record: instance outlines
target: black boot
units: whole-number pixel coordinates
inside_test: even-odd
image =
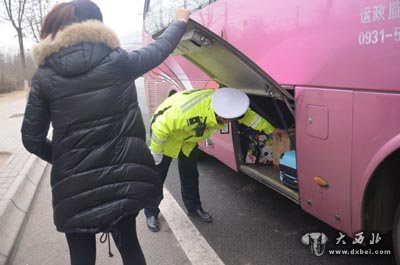
[[[146,218],[147,223],[147,227],[153,232],[158,232],[160,229],[160,224],[158,218],[159,217],[154,216],[150,216]]]
[[[205,211],[201,208],[198,209],[194,211],[188,212],[188,215],[197,219],[203,222],[209,223],[213,221],[212,217],[209,213]]]

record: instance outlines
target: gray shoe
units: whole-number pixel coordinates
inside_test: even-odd
[[[148,227],[150,231],[154,232],[158,232],[160,229],[160,224],[158,218],[159,217],[153,216],[149,216],[151,217],[147,217],[147,227]]]

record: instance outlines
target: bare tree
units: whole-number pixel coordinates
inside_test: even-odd
[[[19,53],[15,47],[11,46],[3,46],[0,51],[0,93],[8,92],[19,89],[23,88],[24,80],[22,67],[20,58]],[[25,79],[31,79],[33,75],[36,70],[36,66],[31,56],[26,56],[26,75]]]
[[[40,27],[46,13],[47,14],[48,13],[50,4],[52,2],[49,0],[30,0],[27,7],[26,19],[28,26],[27,30],[27,34],[33,41],[38,42],[40,41]]]
[[[24,78],[26,78],[26,63],[25,56],[24,43],[23,39],[24,37],[23,33],[24,25],[24,18],[26,7],[27,0],[2,0],[5,10],[5,15],[3,18],[11,23],[15,30],[16,30],[19,44],[21,64],[22,64]]]

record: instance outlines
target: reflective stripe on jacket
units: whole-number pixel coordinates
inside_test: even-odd
[[[258,114],[252,110],[248,109],[243,117],[244,118],[239,119],[238,122],[252,128],[253,129],[257,131],[260,131],[268,135],[273,133],[273,132],[275,128],[266,120]]]
[[[187,157],[195,147],[198,142],[210,138],[215,131],[224,128],[225,125],[217,122],[216,116],[211,106],[212,96],[215,90],[211,89],[204,89],[200,90],[192,90],[179,92],[166,99],[157,109],[154,114],[151,126],[151,150],[156,153],[162,153],[167,156],[177,158],[181,150]],[[244,116],[238,122],[257,130],[270,135],[274,129],[267,121],[251,109],[248,109]]]

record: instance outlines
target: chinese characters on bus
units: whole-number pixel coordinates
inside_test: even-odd
[[[388,3],[384,4],[378,4],[371,6],[366,6],[361,8],[360,15],[360,23],[364,25],[372,24],[374,25],[380,25],[379,22],[387,21],[391,21],[395,20],[400,19],[400,0],[393,0]],[[361,32],[360,32],[358,40],[360,45],[371,45],[382,44],[388,41],[392,40],[396,42],[400,42],[400,22],[398,26],[390,29],[388,28],[383,28],[373,29]]]

